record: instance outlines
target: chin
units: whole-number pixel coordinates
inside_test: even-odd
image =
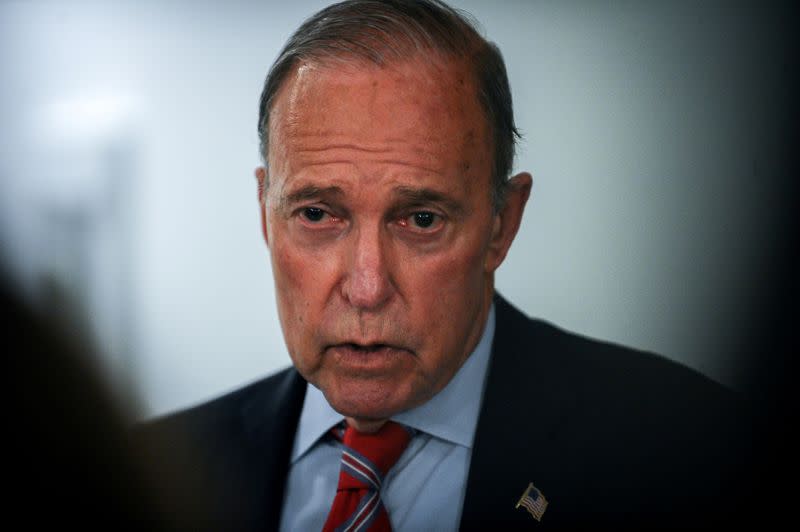
[[[404,387],[395,385],[383,385],[373,382],[344,382],[338,381],[334,386],[323,388],[322,390],[329,404],[338,412],[346,417],[374,420],[387,419],[403,411],[413,408],[417,404]]]

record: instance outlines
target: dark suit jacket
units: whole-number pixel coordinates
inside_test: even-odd
[[[496,328],[486,388],[480,412],[461,522],[462,529],[507,529],[607,524],[655,527],[670,525],[687,526],[741,516],[740,500],[746,499],[751,432],[747,415],[732,392],[697,373],[661,357],[572,335],[544,322],[529,319],[498,295],[496,299]],[[288,369],[216,400],[148,424],[139,432],[162,443],[159,452],[187,457],[186,464],[213,492],[215,518],[226,523],[225,529],[270,530],[278,527],[290,454],[306,384],[294,369]],[[549,505],[540,523],[516,504],[530,481],[546,496]],[[188,441],[192,448],[187,456],[182,447]]]

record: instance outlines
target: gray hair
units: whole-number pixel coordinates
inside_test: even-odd
[[[516,142],[520,135],[514,124],[511,93],[504,62],[498,47],[480,36],[472,17],[437,0],[346,0],[323,9],[306,20],[289,39],[270,69],[261,94],[258,127],[261,155],[267,164],[270,111],[278,92],[285,80],[301,62],[317,62],[355,58],[382,65],[394,60],[407,59],[410,53],[435,52],[446,58],[466,59],[472,67],[476,82],[479,101],[486,115],[493,146],[492,203],[496,211],[501,209],[504,203],[508,179],[512,169]]]

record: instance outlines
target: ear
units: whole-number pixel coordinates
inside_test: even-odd
[[[516,235],[520,225],[525,206],[529,198],[532,185],[532,176],[527,171],[514,176],[509,180],[505,204],[499,213],[495,214],[493,228],[485,265],[487,273],[493,273],[503,261]]]
[[[260,166],[255,169],[254,174],[257,181],[257,192],[260,212],[262,233],[266,243],[269,247],[269,242],[267,229],[266,206],[266,199],[267,171],[264,166]]]

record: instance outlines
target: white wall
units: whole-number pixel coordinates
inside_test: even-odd
[[[535,189],[518,238],[498,277],[498,288],[524,310],[575,331],[666,354],[731,385],[740,385],[754,358],[739,351],[750,317],[754,287],[774,234],[775,179],[780,176],[776,151],[781,61],[769,36],[775,16],[755,9],[630,2],[496,2],[454,1],[474,14],[506,56],[519,126],[525,135],[516,167],[533,172]],[[52,246],[33,233],[39,211],[66,203],[102,211],[103,197],[91,199],[92,184],[124,172],[124,193],[117,203],[130,214],[115,251],[124,261],[99,261],[98,272],[118,268],[128,296],[118,297],[95,285],[88,312],[103,345],[103,308],[123,304],[125,362],[111,367],[131,380],[147,416],[197,403],[289,365],[277,320],[268,256],[260,234],[253,169],[258,163],[256,127],[258,98],[265,73],[289,33],[325,2],[0,2],[0,113],[6,122],[0,133],[3,239],[23,277],[50,256],[36,246]],[[103,223],[110,218],[101,212],[89,218]]]

